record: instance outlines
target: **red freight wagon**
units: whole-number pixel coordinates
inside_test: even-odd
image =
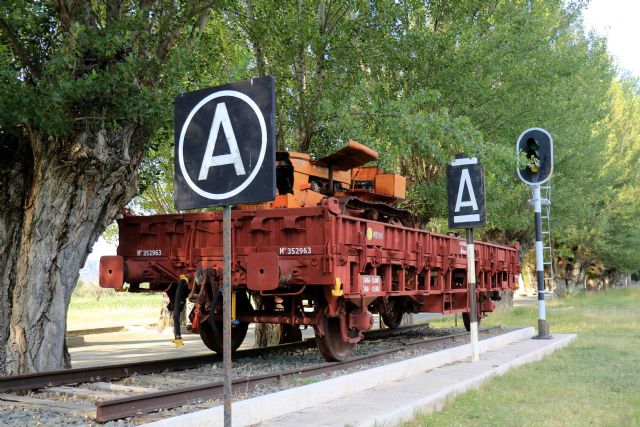
[[[376,151],[350,140],[345,148],[314,162],[305,153],[281,152],[276,155],[277,198],[272,202],[240,206],[232,214],[232,349],[239,347],[251,322],[282,324],[285,339],[300,339],[299,325],[313,325],[320,353],[328,360],[343,360],[350,357],[353,347],[373,325],[372,313],[379,313],[387,327],[398,328],[404,313],[462,313],[467,328],[469,324],[465,241],[456,237],[432,233],[415,228],[410,213],[392,205],[405,197],[406,181],[401,175],[381,173],[378,167],[363,167],[378,158]],[[118,289],[128,282],[130,292],[159,291],[168,293],[176,321],[187,297],[195,304],[190,316],[193,328],[208,347],[217,352],[222,350],[221,292],[223,271],[222,214],[216,212],[155,216],[126,216],[119,221],[118,256],[101,257],[100,286]],[[503,246],[477,242],[475,246],[476,260],[478,313],[492,312],[501,291],[514,289],[520,269],[517,246]]]

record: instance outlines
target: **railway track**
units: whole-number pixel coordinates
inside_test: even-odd
[[[205,355],[173,358],[141,362],[137,362],[85,368],[76,368],[6,377],[0,377],[0,393],[18,392],[54,386],[81,383],[89,383],[126,378],[136,375],[141,375],[169,371],[177,371],[191,369],[222,361],[222,356],[213,353]],[[313,341],[307,340],[299,343],[286,344],[264,348],[260,348],[241,350],[234,354],[234,360],[266,354],[270,352],[303,347],[310,347],[315,345]]]
[[[222,356],[213,353],[205,355],[173,358],[150,361],[119,364],[95,367],[66,369],[61,370],[4,377],[0,377],[0,393],[9,393],[70,384],[98,382],[125,378],[133,376],[168,371],[178,371],[192,369],[222,361]],[[265,348],[255,348],[240,350],[234,353],[234,360],[259,356],[266,356],[270,353],[315,346],[315,339],[309,339],[299,342],[272,346]],[[364,338],[369,340],[384,337],[395,336],[426,329],[429,325],[421,324],[392,330],[388,329],[367,331]]]
[[[194,402],[221,398],[223,394],[223,381],[206,382],[187,377],[177,387],[167,390],[158,390],[153,388],[109,383],[104,381],[169,371],[181,371],[211,365],[222,360],[215,355],[203,356],[93,368],[75,369],[14,377],[0,377],[0,399],[0,403],[17,405],[61,412],[102,422],[150,413],[162,409],[174,408]],[[306,378],[344,370],[381,361],[402,350],[409,351],[420,350],[442,343],[465,339],[469,336],[467,332],[453,333],[436,337],[406,339],[407,335],[416,334],[427,329],[425,324],[394,330],[371,331],[367,335],[366,340],[373,341],[379,338],[399,337],[403,340],[394,347],[357,356],[345,362],[327,362],[255,375],[241,375],[233,379],[234,393],[251,393],[260,388],[276,387],[285,378]],[[262,357],[270,353],[287,351],[314,346],[313,339],[299,343],[290,344],[263,349],[240,350],[235,356],[236,361],[252,357]],[[86,397],[95,399],[95,408],[85,404],[76,404],[49,399],[36,398],[5,393],[37,389],[47,396],[54,394],[63,396]],[[499,328],[482,328],[481,333],[487,334]],[[185,387],[184,383],[194,384]],[[72,388],[69,384],[78,384]]]

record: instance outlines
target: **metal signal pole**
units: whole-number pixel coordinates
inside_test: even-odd
[[[538,286],[538,306],[539,310],[538,335],[534,339],[551,339],[549,328],[546,318],[544,274],[544,262],[542,228],[542,204],[540,186],[550,179],[553,169],[553,140],[549,132],[542,128],[535,127],[528,129],[521,133],[516,143],[516,154],[518,158],[517,174],[524,183],[532,187],[533,191],[533,201],[535,219],[536,239],[536,267]],[[526,156],[527,162],[521,165],[522,155]]]
[[[469,300],[470,312],[470,338],[472,354],[472,362],[476,362],[479,361],[478,341],[478,319],[477,306],[476,283],[475,260],[475,253],[473,228],[467,228],[466,239],[467,237],[467,279]]]
[[[231,351],[231,206],[225,205],[223,209],[223,258],[224,262],[223,275],[223,355],[224,377],[224,427],[231,427],[232,421],[232,391],[231,370],[232,366]],[[210,314],[213,315],[213,308]]]
[[[536,251],[536,271],[538,286],[538,310],[539,314],[538,325],[538,335],[534,338],[539,339],[550,339],[549,326],[546,317],[545,295],[544,276],[544,269],[543,246],[541,209],[542,205],[540,189],[540,185],[533,185],[533,196],[536,236],[536,241],[535,245]]]

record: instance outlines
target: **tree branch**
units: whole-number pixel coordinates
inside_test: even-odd
[[[40,75],[42,71],[39,64],[32,60],[31,56],[28,51],[19,39],[16,33],[12,29],[9,24],[4,18],[0,17],[0,35],[5,35],[3,37],[15,55],[21,63],[21,66],[30,70],[29,77],[30,81],[33,82],[32,77]]]
[[[198,35],[201,34],[205,27],[209,17],[209,11],[206,11],[201,14],[193,28],[189,37],[189,43],[193,43],[193,42]]]
[[[122,15],[123,0],[106,0],[106,25],[108,26],[115,22],[121,19]]]
[[[325,29],[324,34],[328,35],[332,33],[336,25],[342,20],[349,10],[349,4],[345,4],[343,8],[338,8],[335,13],[332,17],[327,16]]]
[[[172,23],[176,23],[174,25],[173,31],[169,31],[167,35],[158,48],[157,52],[157,56],[160,60],[164,60],[183,29],[181,24],[186,24],[191,19],[199,14],[204,13],[213,6],[213,0],[208,0],[185,11],[183,15],[177,19],[175,16],[171,16],[167,19]]]
[[[54,0],[53,3],[57,11],[59,20],[63,29],[67,31],[70,29],[73,23],[76,19],[76,15],[80,4],[80,0],[73,0],[69,1],[63,0]]]
[[[87,28],[96,29],[98,28],[96,16],[95,12],[93,9],[93,5],[91,0],[83,0],[83,13],[81,18],[83,23]]]
[[[243,27],[252,44],[252,48],[258,71],[259,76],[266,75],[267,70],[266,61],[264,57],[262,49],[261,44],[258,39],[251,31],[250,25],[246,25],[246,27]],[[253,11],[252,2],[251,0],[247,0],[246,5],[247,9],[247,13],[246,18],[250,21],[256,21],[256,17]],[[241,27],[243,25],[240,23]]]

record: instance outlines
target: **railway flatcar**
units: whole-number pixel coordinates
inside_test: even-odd
[[[375,151],[351,140],[345,148],[315,162],[303,153],[281,152],[276,155],[277,196],[274,201],[257,205],[239,205],[232,213],[232,350],[241,346],[250,322],[280,324],[294,338],[300,334],[300,325],[313,326],[319,351],[327,361],[348,360],[354,347],[373,324],[373,314],[379,313],[388,328],[398,327],[405,313],[460,313],[469,325],[466,242],[457,237],[429,232],[415,227],[410,213],[393,205],[405,197],[406,181],[401,175],[381,173],[377,166],[365,167],[379,157]],[[179,313],[187,299],[195,304],[190,316],[193,329],[214,352],[222,352],[222,318],[223,236],[221,211],[148,216],[126,215],[119,220],[119,244],[116,256],[102,256],[100,263],[100,285],[105,288],[121,288],[128,282],[128,292],[168,292],[174,313]],[[493,311],[502,291],[514,289],[520,269],[517,247],[476,242],[477,312],[481,315]]]

